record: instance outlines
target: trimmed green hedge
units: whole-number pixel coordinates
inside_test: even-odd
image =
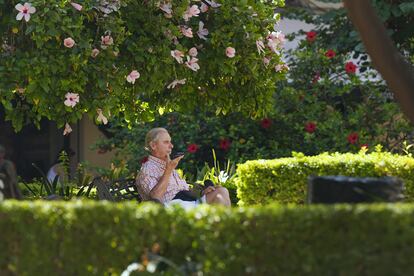
[[[394,155],[390,153],[378,152],[367,154],[361,152],[357,154],[348,153],[344,154],[337,153],[331,154],[326,153],[315,156],[304,156],[298,153],[295,157],[270,160],[261,160],[249,161],[238,166],[237,172],[238,176],[235,181],[240,205],[263,204],[274,201],[281,203],[304,203],[306,198],[307,182],[308,177],[314,175],[320,176],[329,175],[339,175],[368,177],[393,176],[398,177],[404,181],[405,187],[404,195],[406,201],[410,202],[414,201],[414,159],[407,156]]]
[[[180,265],[189,260],[199,263],[205,275],[323,275],[414,275],[413,257],[414,239],[414,204],[376,205],[298,206],[285,206],[275,205],[228,209],[206,206],[187,212],[181,209],[168,209],[148,203],[137,206],[131,203],[115,204],[100,202],[7,202],[0,204],[0,275],[111,275],[117,275],[132,262],[139,260],[145,249],[157,242],[161,247],[161,255]]]

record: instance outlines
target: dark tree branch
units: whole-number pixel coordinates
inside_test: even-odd
[[[395,46],[386,32],[386,30],[372,6],[369,0],[344,0],[344,5],[348,12],[349,17],[358,31],[367,51],[371,58],[375,68],[379,71],[400,104],[405,115],[414,123],[414,70],[412,65],[406,62]]]

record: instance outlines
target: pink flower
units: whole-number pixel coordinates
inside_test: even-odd
[[[97,120],[98,122],[102,122],[105,126],[108,122],[108,119],[104,116],[102,111],[99,107],[97,110],[98,115]]]
[[[345,64],[345,69],[348,74],[355,74],[357,67],[352,61],[350,61]]]
[[[71,4],[76,10],[81,11],[83,7],[82,6],[82,5],[72,2],[71,3]]]
[[[197,144],[193,143],[194,144],[189,144],[187,147],[187,151],[190,153],[196,153],[199,147]]]
[[[181,33],[185,36],[191,38],[193,37],[192,28],[188,28],[187,26],[181,26],[180,29]]]
[[[211,7],[216,8],[220,7],[222,5],[220,4],[219,4],[212,0],[213,1],[205,0],[205,2],[207,2]]]
[[[23,16],[25,18],[23,19],[27,22],[29,21],[31,16],[30,14],[32,14],[36,12],[36,8],[31,6],[31,4],[26,2],[24,5],[20,4],[20,3],[15,6],[15,10],[16,8],[19,12],[16,17],[16,20],[22,20]]]
[[[190,60],[190,58],[191,57],[187,56],[187,61],[185,63],[186,66],[192,70],[196,72],[200,69],[200,67],[198,63],[197,64],[198,60],[198,59],[194,57],[193,56]]]
[[[138,79],[140,77],[140,73],[136,70],[133,70],[133,72],[132,70],[126,78],[127,82],[134,84],[136,79]]]
[[[264,48],[265,50],[265,48],[264,44],[262,40],[257,40],[256,43],[257,49],[259,54],[261,53],[265,53]]]
[[[113,44],[113,38],[109,35],[105,35],[107,36],[101,36],[101,47],[102,49],[106,49],[109,46]]]
[[[67,136],[66,135],[72,132],[72,130],[71,126],[67,123],[66,122],[65,127],[63,134],[63,135]]]
[[[270,33],[267,37],[267,45],[273,53],[279,54],[278,49],[283,46],[283,44],[285,41],[285,37],[279,30],[278,32],[274,32]]]
[[[284,34],[280,31],[276,31],[278,32],[273,32],[268,35],[267,38],[268,40],[272,40],[278,47],[282,46],[285,42],[286,40]]]
[[[65,94],[66,100],[64,102],[65,105],[73,108],[79,101],[79,95],[76,93],[71,93],[69,92]]]
[[[180,64],[184,63],[183,62],[184,53],[178,50],[175,50],[171,51],[171,56],[176,59],[176,61]]]
[[[189,50],[189,55],[193,57],[196,57],[198,54],[197,48],[193,47]]]
[[[278,54],[278,51],[277,46],[273,40],[268,40],[267,46],[268,46],[271,51],[277,54]]]
[[[160,9],[165,13],[165,17],[170,18],[172,17],[172,4],[170,3],[165,3],[160,5]]]
[[[232,47],[227,47],[226,50],[226,56],[230,58],[236,57],[235,56],[236,50]]]
[[[279,64],[275,66],[275,71],[277,72],[286,71],[284,70],[288,71],[289,69],[289,67],[285,64]]]
[[[180,80],[177,79],[170,83],[167,87],[167,89],[174,89],[177,85],[181,84],[181,85],[185,84],[186,80],[185,78]]]
[[[63,43],[65,47],[70,48],[71,48],[75,45],[75,41],[70,37],[69,38],[65,38]]]
[[[167,18],[171,18],[172,16],[172,4],[170,3],[165,3],[160,5],[160,9],[164,12],[164,16]]]
[[[200,11],[203,13],[207,12],[209,8],[208,7],[203,1],[200,7]]]
[[[91,57],[96,58],[97,56],[100,52],[98,49],[94,48],[91,52]]]
[[[160,9],[164,12],[170,14],[172,13],[172,4],[170,3],[164,3],[160,5]]]
[[[198,17],[200,12],[200,11],[197,5],[192,5],[194,6],[189,7],[185,13],[184,12],[183,19],[187,22],[191,17],[195,16],[193,17]]]
[[[201,20],[199,23],[199,30],[197,31],[197,35],[198,35],[200,39],[207,40],[206,36],[210,33],[209,32],[208,29],[204,28],[204,24]]]

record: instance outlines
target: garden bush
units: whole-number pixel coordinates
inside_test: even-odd
[[[235,181],[237,188],[237,194],[240,199],[239,204],[265,204],[272,201],[276,201],[280,203],[304,203],[306,199],[307,181],[309,176],[343,175],[348,176],[372,177],[391,176],[397,177],[403,180],[405,187],[404,192],[405,200],[410,202],[414,200],[414,159],[409,156],[400,156],[385,152],[375,152],[367,154],[363,150],[358,154],[344,153],[346,154],[336,153],[333,154],[325,153],[315,156],[305,156],[302,154],[297,154],[293,157],[270,160],[259,160],[249,161],[238,166],[237,173],[238,175]]]
[[[414,273],[412,263],[412,248],[414,244],[414,206],[409,204],[380,205],[292,206],[275,205],[230,209],[203,206],[189,212],[179,209],[166,209],[149,203],[141,205],[86,202],[19,202],[7,201],[0,205],[0,228],[2,232],[0,239],[0,275],[35,275],[117,275],[132,262],[146,263],[141,256],[156,245],[159,249],[158,254],[171,260],[178,266],[191,263],[206,275],[409,275]]]

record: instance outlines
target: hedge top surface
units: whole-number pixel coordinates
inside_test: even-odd
[[[84,200],[62,201],[47,201],[41,200],[27,201],[6,200],[0,204],[0,217],[18,221],[17,216],[12,216],[15,212],[27,215],[32,215],[34,219],[39,219],[46,215],[52,220],[58,218],[62,220],[72,221],[77,214],[93,212],[106,215],[115,214],[129,214],[130,218],[137,219],[161,216],[183,216],[187,219],[201,220],[206,219],[205,223],[211,223],[218,222],[227,217],[233,217],[237,216],[247,218],[252,216],[257,217],[263,215],[280,216],[288,213],[305,214],[310,215],[323,213],[327,215],[332,215],[339,212],[351,214],[358,216],[362,213],[393,213],[396,215],[414,213],[414,203],[392,203],[370,204],[342,204],[326,205],[320,204],[306,205],[284,204],[273,203],[261,206],[245,206],[230,208],[226,208],[219,206],[204,204],[189,210],[185,210],[179,206],[175,206],[167,208],[150,202],[145,202],[137,205],[135,202],[115,202]]]
[[[252,166],[266,168],[281,167],[285,166],[292,167],[297,165],[310,167],[329,166],[341,164],[345,166],[355,166],[356,163],[360,163],[364,164],[369,163],[376,163],[378,168],[384,167],[388,164],[401,165],[404,167],[414,167],[414,158],[407,156],[402,156],[386,152],[374,152],[369,154],[365,154],[362,152],[358,154],[348,153],[326,153],[314,156],[306,156],[299,154],[293,157],[280,158],[271,160],[252,160],[239,165],[240,170]]]
[[[238,166],[237,172],[238,176],[235,181],[240,205],[262,204],[266,204],[272,201],[276,201],[280,203],[304,203],[306,196],[306,184],[309,176],[314,176],[343,175],[348,176],[371,177],[394,176],[402,179],[405,186],[404,194],[406,202],[414,200],[414,158],[407,156],[401,156],[386,152],[375,152],[367,154],[362,151],[358,154],[346,153],[325,153],[315,156],[305,156],[302,154],[297,154],[293,157],[270,160],[260,160],[248,161]]]

